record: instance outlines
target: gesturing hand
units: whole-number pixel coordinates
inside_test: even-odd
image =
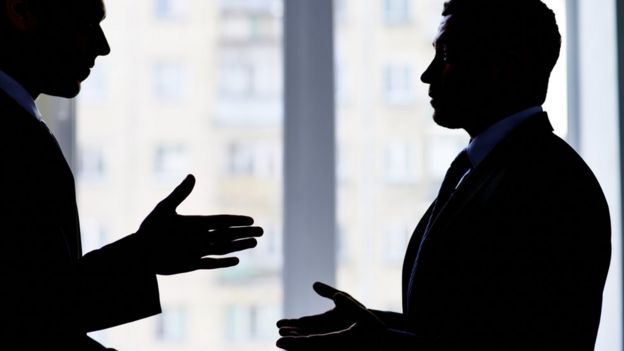
[[[283,349],[295,351],[320,350],[347,350],[351,349],[364,350],[378,350],[380,346],[382,333],[385,327],[379,319],[363,305],[348,294],[322,283],[318,282],[313,285],[314,290],[322,297],[333,299],[336,307],[320,315],[308,316],[297,319],[286,319],[278,321],[279,332],[282,337],[277,342],[277,346]]]
[[[183,216],[176,213],[176,209],[188,196],[193,190],[195,183],[195,178],[190,174],[173,192],[158,204],[142,223],[136,235],[140,238],[141,246],[145,250],[148,267],[157,274],[168,275],[183,273],[199,269],[211,269],[234,266],[240,261],[235,257],[220,258],[206,257],[213,255],[223,255],[255,247],[258,242],[252,237],[260,237],[263,232],[261,227],[251,227],[254,219],[244,216],[227,215],[205,216]]]

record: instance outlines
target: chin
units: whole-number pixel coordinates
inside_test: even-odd
[[[438,109],[434,109],[433,119],[435,123],[442,127],[450,129],[459,129],[463,127],[461,122],[463,119],[460,113],[456,112],[446,111]]]
[[[79,93],[81,89],[80,81],[75,81],[77,82],[69,83],[69,82],[65,84],[52,87],[43,92],[45,94],[69,99],[76,97]]]

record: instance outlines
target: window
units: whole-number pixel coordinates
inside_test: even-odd
[[[185,344],[173,346],[189,351],[234,349],[228,335],[248,339],[243,344],[235,343],[239,351],[272,349],[275,341],[274,321],[279,318],[282,295],[281,205],[282,69],[282,0],[134,0],[130,1],[110,1],[112,8],[102,25],[112,48],[111,56],[97,60],[96,70],[103,61],[113,63],[105,101],[77,98],[78,145],[97,145],[97,140],[106,140],[106,186],[93,187],[83,176],[76,179],[81,218],[97,218],[111,235],[109,242],[137,229],[142,218],[190,172],[196,176],[197,182],[192,194],[179,208],[181,214],[213,214],[226,213],[251,215],[266,231],[256,250],[235,254],[241,261],[239,266],[226,269],[191,273],[176,277],[159,277],[160,294],[164,315],[106,330],[107,345],[120,349],[169,350],[167,343]],[[153,20],[134,20],[123,14],[142,14],[144,9]],[[227,317],[226,306],[242,305],[245,312],[233,312]],[[86,83],[84,89],[94,89]]]
[[[109,87],[109,63],[105,61],[100,63],[92,69],[91,73],[87,79],[83,83],[81,98],[86,100],[90,103],[95,104],[102,104],[106,100]]]
[[[381,255],[386,263],[394,266],[401,265],[405,256],[405,251],[412,233],[416,225],[413,221],[413,219],[409,221],[402,219],[394,219],[387,224],[383,230],[383,245],[381,245],[383,251]]]
[[[279,319],[279,309],[273,306],[263,305],[231,305],[226,310],[226,315],[227,327],[226,331],[228,340],[239,343],[257,340],[269,340],[273,341],[277,336],[274,326],[276,320]]]
[[[187,15],[190,6],[189,0],[155,0],[155,14],[156,18],[161,19],[165,19],[169,20],[182,18]]]
[[[182,145],[158,145],[155,151],[154,158],[154,175],[160,180],[164,180],[168,181],[177,179],[181,179],[186,175],[189,170],[189,160],[186,147]]]
[[[239,98],[244,98],[249,97],[252,95],[254,88],[254,71],[252,66],[248,64],[240,62],[231,62],[225,61],[221,71],[221,76],[220,87],[221,93],[224,97]]]
[[[415,98],[415,92],[413,88],[413,76],[411,67],[407,65],[389,65],[384,68],[384,78],[383,82],[384,92],[384,97],[387,103],[391,105],[405,105],[414,102]]]
[[[160,315],[156,316],[156,328],[155,332],[157,340],[164,342],[168,342],[179,343],[187,341],[187,328],[188,314],[186,306],[167,306]]]
[[[81,180],[87,182],[94,182],[102,180],[104,178],[106,170],[106,165],[104,153],[102,148],[98,146],[88,146],[84,145],[78,148],[78,175]]]
[[[387,183],[413,183],[419,181],[422,177],[422,150],[414,143],[403,141],[394,140],[387,143],[384,154],[384,176]]]
[[[384,19],[387,24],[405,24],[409,22],[411,18],[410,8],[411,0],[383,0],[383,9]]]
[[[428,140],[429,146],[427,149],[426,160],[426,170],[431,179],[443,179],[451,163],[459,153],[468,143],[467,137],[458,133],[459,134],[438,134],[430,135]]]
[[[120,81],[107,83],[107,115],[115,128],[108,140],[119,149],[109,161],[121,166],[108,166],[112,189],[122,189],[122,194],[90,193],[80,202],[82,218],[98,218],[92,203],[106,201],[109,208],[124,207],[109,232],[124,233],[154,203],[145,199],[158,199],[162,194],[162,181],[157,188],[143,181],[158,169],[180,169],[182,163],[197,171],[198,185],[188,212],[214,211],[253,214],[271,237],[281,237],[282,194],[281,163],[283,71],[282,50],[282,1],[258,0],[217,0],[202,3],[207,15],[200,21],[190,21],[186,34],[202,43],[194,53],[179,50],[179,39],[158,43],[181,56],[148,71],[147,80],[132,69],[131,62],[163,62],[163,58],[135,43],[145,38],[125,38],[128,31],[153,35],[153,23],[127,23],[111,14],[103,25],[121,29],[108,32],[116,61],[115,71],[128,72]],[[426,87],[417,80],[426,63],[404,57],[432,57],[431,43],[444,0],[383,0],[377,1],[335,0],[337,23],[350,22],[335,27],[339,57],[337,83],[336,134],[338,180],[348,176],[349,181],[338,183],[336,209],[341,227],[326,242],[337,242],[337,284],[372,307],[400,306],[400,297],[388,287],[396,283],[406,239],[439,186],[452,159],[469,141],[463,133],[445,133],[433,124],[426,98]],[[219,350],[235,348],[242,351],[273,348],[275,336],[267,337],[281,314],[278,307],[283,297],[297,306],[322,300],[313,295],[282,296],[281,266],[260,280],[247,274],[250,266],[261,267],[259,258],[282,250],[266,237],[260,240],[267,250],[241,255],[241,267],[203,275],[191,274],[182,279],[199,297],[187,297],[188,306],[208,306],[205,296],[219,296],[206,309],[184,322],[187,340],[192,329],[218,324],[218,332],[193,335],[203,347],[187,346],[191,351],[208,348]],[[146,349],[156,349],[161,336],[137,322],[105,332],[109,343],[121,347],[137,344]],[[139,0],[132,2],[114,2],[119,14],[139,3],[148,7],[156,1],[156,18],[178,18],[188,12],[191,1]],[[189,112],[176,115],[176,128],[160,126],[149,117],[160,111],[162,102],[183,100],[191,90],[202,98],[184,100]],[[178,139],[189,143],[184,152],[159,153],[147,146],[150,140],[163,140],[189,125],[194,127]],[[105,129],[89,122],[81,123],[77,139],[82,143]],[[549,105],[565,106],[565,83],[551,90]],[[78,120],[99,113],[90,101],[78,101]],[[180,287],[163,280],[163,298],[182,295]],[[557,4],[560,27],[564,30],[565,0],[548,0],[548,4]],[[132,90],[154,96],[144,100],[124,93],[126,86],[136,86],[145,84]],[[583,96],[604,93],[605,84],[588,85]],[[327,159],[327,140],[317,139],[319,159]],[[324,1],[286,2],[291,6],[320,6]],[[205,68],[181,67],[180,62],[206,62]],[[387,185],[391,179],[413,179],[399,187]],[[273,300],[267,309],[273,317],[263,317],[263,300]],[[415,26],[415,16],[432,25]],[[606,77],[588,75],[584,81],[602,80]],[[223,279],[222,274],[243,276],[237,280]],[[306,185],[317,187],[318,180],[310,177]],[[325,70],[316,70],[310,77],[324,76]],[[617,350],[614,342],[599,350]],[[349,104],[339,103],[347,90]],[[317,260],[331,261],[330,256],[316,255]],[[295,73],[312,66],[307,60]],[[611,187],[608,196],[619,193],[618,187]],[[79,190],[84,188],[86,180],[79,177]],[[371,257],[387,263],[377,267]],[[619,322],[607,326],[619,332]],[[557,130],[566,131],[564,118]],[[316,261],[303,266],[304,270],[317,265]],[[311,42],[327,40],[312,35]],[[594,12],[602,6],[586,5]],[[620,311],[619,305],[604,312]],[[306,23],[286,23],[290,26],[302,26]],[[602,52],[607,44],[591,52]],[[566,74],[561,60],[558,69]],[[409,40],[404,40],[403,33],[409,33]],[[321,107],[313,104],[315,114]],[[590,55],[583,61],[594,62]],[[321,20],[318,28],[327,28]],[[299,50],[291,45],[287,50]]]
[[[158,63],[154,65],[153,72],[153,88],[155,99],[163,101],[179,101],[187,97],[189,86],[189,79],[187,70],[181,63]]]
[[[282,262],[281,257],[282,243],[283,239],[282,236],[281,223],[280,225],[272,223],[268,220],[256,219],[258,222],[263,223],[264,234],[258,246],[254,250],[250,252],[250,257],[253,261],[252,265],[256,267],[261,271],[265,271],[268,270],[272,272],[279,268]],[[259,272],[259,274],[263,274],[265,272]]]
[[[227,158],[229,161],[228,174],[235,176],[253,176],[259,178],[276,178],[280,169],[279,148],[274,144],[263,142],[244,142],[235,142],[231,143],[228,150],[229,154]]]

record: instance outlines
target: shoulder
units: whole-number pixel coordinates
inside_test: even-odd
[[[584,160],[568,143],[553,133],[545,114],[541,120],[537,119],[530,123],[520,127],[493,151],[487,165],[496,176],[496,181],[490,185],[490,190],[498,194],[500,201],[516,207],[519,202],[529,206],[524,211],[539,213],[545,211],[551,213],[584,213],[590,217],[606,218],[609,214],[606,200],[597,178]]]

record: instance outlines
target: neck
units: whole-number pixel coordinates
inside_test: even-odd
[[[516,104],[511,104],[494,109],[492,109],[488,112],[475,113],[475,117],[472,123],[464,128],[471,138],[474,138],[493,125],[506,118],[516,113],[537,105],[536,103],[520,103]]]
[[[2,57],[0,60],[0,69],[23,86],[25,90],[29,93],[34,101],[39,96],[41,92],[36,83],[37,79],[33,78],[37,75],[32,69],[28,68],[33,65],[29,65],[27,59],[22,58],[21,62],[18,60]]]

